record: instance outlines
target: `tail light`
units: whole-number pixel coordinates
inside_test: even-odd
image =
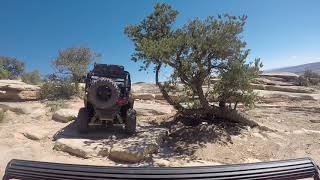
[[[122,106],[122,105],[126,104],[126,100],[124,99],[118,99],[116,102],[116,103],[118,106]]]

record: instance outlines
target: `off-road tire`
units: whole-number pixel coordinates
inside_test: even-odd
[[[87,108],[81,108],[78,113],[78,115],[76,121],[77,129],[79,133],[84,134],[82,133],[87,133],[89,128],[89,124],[88,126],[89,120],[89,112]]]
[[[134,109],[130,108],[129,108],[126,113],[125,128],[125,132],[130,135],[135,133],[136,129],[136,111]]]
[[[102,109],[107,109],[113,106],[116,102],[120,95],[120,91],[117,85],[112,79],[106,78],[99,78],[93,82],[88,90],[88,101],[92,104],[97,108]],[[106,86],[110,89],[111,93],[111,97],[106,101],[105,100],[101,100],[97,95],[97,89],[101,86]]]

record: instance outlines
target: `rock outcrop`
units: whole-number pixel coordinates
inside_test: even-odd
[[[149,93],[133,93],[133,97],[134,99],[147,100],[154,100],[155,98],[155,94]]]
[[[100,147],[97,146],[100,144],[92,142],[92,140],[86,139],[69,139],[61,138],[56,141],[54,147],[55,150],[62,151],[78,157],[87,158],[97,156],[97,154],[99,154]]]
[[[109,154],[109,159],[116,161],[132,163],[136,163],[141,161],[148,157],[148,156],[152,154],[156,154],[159,150],[159,148],[162,143],[167,132],[167,130],[166,129],[158,128],[152,128],[151,130],[142,132],[137,134],[137,136],[134,136],[126,139],[122,139],[113,144]]]
[[[13,102],[0,102],[0,108],[6,111],[8,110],[19,114],[29,114],[34,118],[39,117],[45,115],[45,110],[44,106],[38,103],[26,102],[17,103]]]
[[[314,89],[300,86],[277,86],[271,85],[255,84],[250,84],[252,85],[254,89],[261,90],[278,91],[286,92],[297,93],[313,93],[314,91]]]
[[[290,82],[290,81],[292,82],[297,80],[299,76],[300,75],[294,74],[296,73],[282,72],[270,72],[268,73],[263,73],[259,76],[261,77],[272,78],[280,78],[284,80],[285,81]]]
[[[97,140],[92,139],[70,138],[63,138],[59,139],[55,142],[54,149],[60,151],[68,153],[72,155],[84,158],[97,157],[107,157],[114,161],[132,163],[136,163],[142,161],[148,157],[149,155],[157,153],[159,149],[162,142],[167,134],[167,130],[163,128],[158,128],[144,127],[138,126],[138,132],[134,136],[126,137],[114,137],[112,136],[109,138]]]
[[[20,81],[16,80],[0,80],[0,101],[23,101],[38,100],[40,97],[40,87],[35,85],[30,85]]]

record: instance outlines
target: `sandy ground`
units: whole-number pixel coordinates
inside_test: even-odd
[[[266,131],[262,131],[258,129],[243,129],[239,135],[232,135],[230,139],[226,144],[206,143],[203,148],[199,148],[195,153],[198,158],[211,161],[215,161],[223,163],[236,163],[262,161],[285,159],[303,157],[307,156],[313,158],[319,165],[320,161],[320,110],[319,102],[314,102],[307,101],[303,102],[293,102],[285,104],[279,104],[268,105],[260,104],[255,109],[248,111],[251,118],[262,125],[271,128],[274,132]]]
[[[260,124],[272,129],[272,131],[259,130],[259,128],[237,127],[237,124],[228,123],[202,124],[195,128],[184,127],[178,125],[170,132],[172,133],[161,149],[159,154],[155,156],[151,160],[137,164],[130,164],[130,166],[158,165],[165,166],[180,166],[184,164],[190,163],[190,165],[221,164],[253,162],[303,157],[308,156],[313,158],[316,162],[320,164],[320,101],[293,101],[291,102],[283,102],[268,104],[257,104],[256,108],[248,111],[249,116]],[[86,159],[80,158],[61,152],[53,150],[54,138],[57,133],[70,124],[68,123],[61,123],[51,120],[51,114],[47,112],[40,117],[35,117],[31,115],[19,114],[8,111],[5,120],[0,123],[0,176],[3,175],[7,162],[14,158],[44,161],[98,165],[126,166],[129,164],[118,164],[106,158],[92,158]],[[148,101],[136,101],[135,105],[140,115],[138,118],[139,123],[152,122],[156,121],[160,124],[168,120],[171,114],[173,113],[172,108],[164,103],[159,103]],[[41,129],[46,131],[50,134],[48,138],[40,141],[31,140],[25,137],[22,133],[30,129]],[[70,108],[78,108],[82,106],[82,101],[78,99],[68,102]],[[38,102],[26,102],[19,105],[28,106],[39,106],[44,107]]]

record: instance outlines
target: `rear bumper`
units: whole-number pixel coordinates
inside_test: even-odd
[[[275,161],[256,163],[242,164],[213,166],[191,167],[121,167],[99,166],[78,165],[42,162],[21,160],[11,160],[7,166],[4,179],[9,179],[13,178],[22,179],[99,179],[213,179],[217,180],[226,179],[292,179],[313,178],[319,180],[319,170],[317,165],[313,162],[311,158],[301,158],[299,159],[295,159],[279,161]]]
[[[118,106],[114,106],[114,107],[107,109],[95,109],[95,116],[98,120],[103,121],[112,121],[117,118],[118,113],[119,115],[120,109]]]

